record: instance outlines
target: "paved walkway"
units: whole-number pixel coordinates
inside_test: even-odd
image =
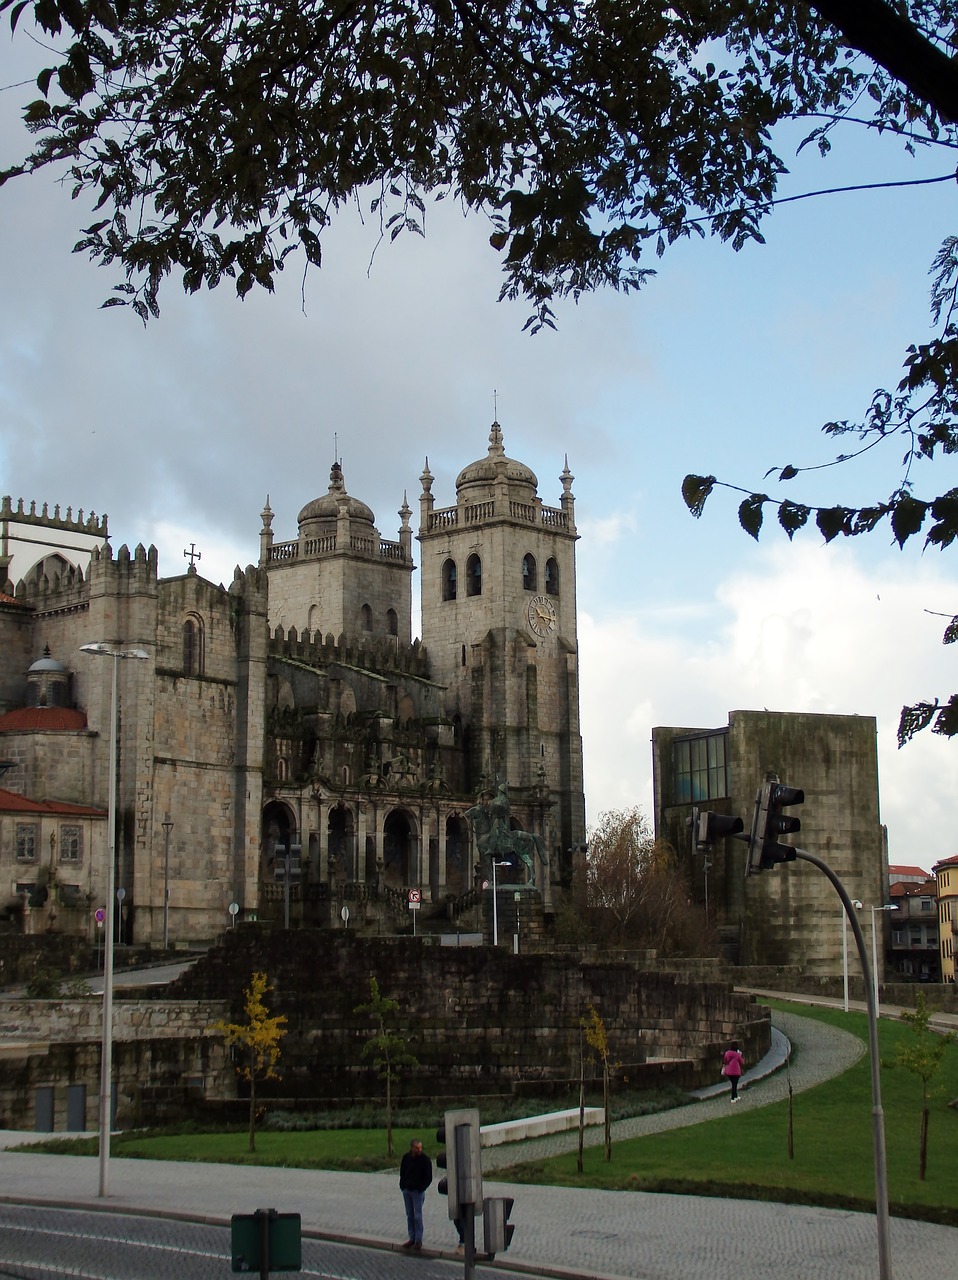
[[[514,1195],[516,1235],[511,1250],[496,1263],[529,1276],[552,1276],[572,1280],[712,1280],[725,1274],[744,1280],[872,1280],[877,1276],[877,1229],[872,1215],[794,1206],[678,1196],[499,1184],[486,1179],[485,1193]],[[395,1173],[372,1175],[112,1159],[109,1198],[98,1199],[98,1161],[94,1158],[60,1157],[7,1150],[0,1157],[0,1200],[48,1203],[119,1212],[134,1210],[188,1220],[227,1221],[231,1215],[267,1206],[301,1214],[304,1233],[394,1248],[403,1237],[404,1221]],[[787,1096],[788,1079],[797,1093],[851,1066],[864,1050],[857,1037],[794,1015],[774,1014],[778,1033],[770,1058],[754,1068],[739,1105],[731,1110],[722,1085],[697,1103],[667,1113],[619,1122],[615,1137],[631,1136],[753,1109]],[[952,1273],[958,1250],[958,1229],[896,1219],[891,1223],[895,1280],[935,1280]],[[536,1158],[577,1140],[574,1133],[486,1151],[483,1164],[489,1173],[519,1158]],[[426,1248],[452,1255],[456,1237],[440,1200],[429,1195],[426,1214]],[[771,1076],[764,1073],[785,1050],[785,1036],[795,1046],[795,1063]],[[37,1136],[0,1135],[0,1146]]]

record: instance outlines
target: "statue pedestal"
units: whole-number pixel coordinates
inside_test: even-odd
[[[526,885],[498,883],[496,889],[495,911],[493,904],[493,891],[491,885],[483,890],[483,940],[485,945],[494,945],[496,932],[498,948],[518,953],[543,950],[544,912],[541,894],[537,888]]]

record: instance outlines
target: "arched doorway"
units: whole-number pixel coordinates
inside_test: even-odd
[[[271,801],[263,809],[261,824],[260,863],[260,880],[265,883],[272,883],[275,879],[275,865],[278,857],[283,857],[287,846],[295,845],[299,842],[294,815],[288,806],[278,801]]]
[[[389,887],[397,888],[421,884],[417,857],[418,845],[415,824],[412,814],[402,809],[394,809],[386,817],[383,830],[384,881]]]
[[[330,808],[328,817],[327,840],[329,875],[331,881],[355,880],[357,876],[355,864],[355,840],[353,814],[348,807],[340,803]]]
[[[462,894],[472,887],[473,879],[472,868],[470,864],[470,844],[468,828],[464,818],[454,815],[447,818],[446,825],[446,891],[451,894]]]

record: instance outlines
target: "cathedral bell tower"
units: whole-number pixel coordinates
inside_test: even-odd
[[[473,789],[508,782],[513,816],[546,839],[555,866],[564,865],[567,851],[585,836],[578,682],[573,478],[566,464],[560,478],[562,493],[559,507],[546,507],[537,493],[537,478],[529,467],[505,455],[501,426],[493,422],[486,456],[464,468],[456,480],[456,506],[436,508],[428,459],[421,478],[422,637],[429,655],[432,678],[446,687],[446,713],[453,721],[467,751],[468,785]]]

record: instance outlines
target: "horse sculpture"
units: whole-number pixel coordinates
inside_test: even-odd
[[[464,815],[473,825],[484,874],[487,868],[491,877],[491,862],[508,860],[514,865],[520,860],[527,874],[526,885],[534,888],[536,884],[536,857],[541,866],[547,866],[547,853],[545,843],[538,834],[510,828],[501,817],[496,817],[487,805],[480,803],[466,810]]]

